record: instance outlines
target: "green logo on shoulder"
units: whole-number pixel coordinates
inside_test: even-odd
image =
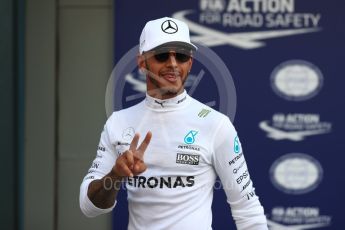
[[[207,109],[202,109],[198,114],[199,117],[204,118],[212,111]]]

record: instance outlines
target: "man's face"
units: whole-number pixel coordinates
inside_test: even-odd
[[[184,83],[191,68],[193,60],[191,51],[187,49],[179,48],[175,47],[163,47],[165,48],[160,48],[153,51],[149,51],[139,56],[138,60],[138,64],[140,69],[145,70],[147,78],[147,86],[148,94],[152,96],[157,96],[163,99],[174,97],[182,92],[184,88]]]

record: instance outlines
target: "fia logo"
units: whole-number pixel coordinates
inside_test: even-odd
[[[239,153],[240,151],[240,145],[238,136],[237,135],[234,139],[234,151],[235,153]]]
[[[192,130],[188,132],[184,138],[184,142],[187,144],[193,144],[195,141],[195,136],[197,135],[198,131],[196,131]]]

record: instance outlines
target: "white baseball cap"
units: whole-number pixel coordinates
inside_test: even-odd
[[[179,20],[173,18],[166,17],[158,19],[147,22],[145,26],[142,31],[140,38],[139,49],[140,55],[144,52],[149,51],[159,46],[164,45],[174,45],[185,46],[195,51],[198,48],[193,44],[192,44],[190,40],[189,29],[187,24]]]

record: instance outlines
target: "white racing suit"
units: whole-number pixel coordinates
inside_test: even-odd
[[[129,217],[129,224],[128,229],[145,229],[154,230],[162,229],[181,230],[186,229],[211,230],[212,216],[211,205],[213,197],[213,188],[217,175],[220,179],[233,215],[238,230],[267,230],[267,224],[263,209],[254,191],[253,183],[250,178],[240,142],[235,129],[228,117],[199,102],[191,97],[185,92],[171,99],[165,100],[158,100],[147,95],[145,100],[135,106],[113,113],[109,118],[104,127],[98,148],[97,155],[82,183],[80,189],[80,203],[81,209],[86,216],[93,217],[103,213],[109,212],[117,205],[107,209],[100,209],[93,205],[87,195],[88,186],[92,180],[100,179],[110,172],[115,163],[117,157],[127,150],[135,132],[140,134],[139,145],[148,131],[152,131],[152,139],[144,155],[144,161],[147,166],[147,170],[141,174],[125,180],[128,195]]]

